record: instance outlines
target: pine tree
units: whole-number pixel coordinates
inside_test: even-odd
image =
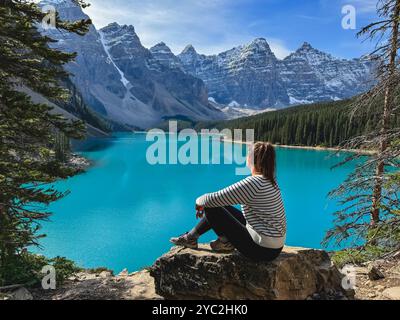
[[[33,103],[29,95],[25,93],[29,89],[49,99],[60,100],[68,98],[67,92],[59,86],[60,79],[65,79],[68,75],[63,69],[63,65],[73,60],[75,55],[51,49],[54,40],[40,34],[37,28],[45,16],[37,4],[23,0],[2,0],[0,4],[0,176],[0,284],[16,281],[14,270],[20,268],[22,254],[29,246],[38,244],[38,239],[44,235],[39,234],[40,221],[48,218],[50,214],[45,208],[50,203],[66,195],[55,189],[52,183],[59,179],[63,179],[74,175],[75,171],[56,156],[56,137],[60,135],[66,138],[80,138],[83,134],[84,124],[79,121],[69,121],[51,112],[52,108],[44,104]],[[90,20],[71,22],[62,21],[56,16],[56,28],[82,35],[87,32]],[[78,4],[85,6],[80,0]]]
[[[400,0],[394,1],[382,1],[382,6],[380,9],[380,15],[386,19],[377,23],[373,23],[365,27],[360,34],[368,33],[371,38],[375,37],[376,33],[380,33],[384,35],[388,30],[390,34],[389,40],[377,48],[373,54],[377,54],[381,62],[379,73],[381,80],[381,85],[384,90],[384,103],[380,130],[379,153],[383,155],[388,148],[390,140],[386,135],[390,129],[390,124],[394,107],[396,87],[398,84],[398,66],[397,61],[400,44],[399,34],[400,18]],[[383,178],[385,170],[385,159],[381,159],[377,161],[376,170],[376,177],[373,196],[373,206],[371,215],[373,224],[379,222],[379,214],[382,196]]]
[[[366,159],[360,154],[353,154],[346,159],[341,164],[356,160],[357,166],[353,173],[349,175],[345,182],[330,194],[340,199],[343,209],[336,213],[336,223],[334,228],[328,232],[325,242],[334,239],[339,243],[350,238],[356,241],[362,238],[365,242],[363,248],[373,245],[378,245],[387,242],[385,238],[389,233],[382,234],[381,230],[390,230],[397,234],[400,227],[398,212],[400,204],[398,197],[400,186],[393,182],[393,176],[398,175],[400,149],[398,141],[400,140],[400,130],[395,116],[398,112],[400,87],[398,51],[400,46],[399,30],[400,14],[400,0],[380,0],[377,5],[377,12],[380,20],[372,23],[362,29],[359,34],[373,40],[377,38],[376,48],[371,55],[376,61],[377,67],[378,84],[369,91],[356,99],[352,106],[354,122],[349,123],[348,132],[359,135],[341,144],[344,149],[365,149],[376,150],[375,154]],[[356,119],[363,116],[366,122],[373,130],[363,135],[364,129]]]

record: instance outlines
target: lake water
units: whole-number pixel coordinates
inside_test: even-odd
[[[90,149],[82,152],[84,156],[94,161],[95,165],[83,174],[56,184],[60,190],[71,190],[69,195],[49,207],[53,214],[50,222],[43,223],[43,230],[48,236],[40,242],[44,248],[38,252],[50,256],[66,256],[84,267],[107,267],[117,272],[124,268],[133,271],[152,264],[154,260],[170,248],[169,238],[189,230],[196,222],[194,208],[195,199],[205,193],[215,191],[242,178],[235,175],[235,165],[150,165],[146,160],[146,151],[151,143],[146,141],[144,134],[118,134],[115,138],[93,141]],[[282,190],[288,219],[287,245],[321,248],[320,242],[332,222],[332,213],[337,209],[334,201],[326,199],[327,193],[341,182],[351,169],[349,166],[331,170],[332,165],[338,162],[340,158],[327,151],[321,151],[277,148],[278,170],[278,181]],[[214,236],[210,234],[201,239],[207,241],[211,240]]]

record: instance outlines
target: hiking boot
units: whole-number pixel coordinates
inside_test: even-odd
[[[198,248],[198,243],[197,239],[193,238],[190,237],[187,231],[186,233],[178,237],[174,237],[170,239],[170,242],[177,246],[182,246],[187,248],[196,249]]]
[[[233,252],[235,248],[229,241],[222,241],[221,239],[217,239],[217,240],[210,242],[210,246],[212,250],[216,252],[227,253]]]

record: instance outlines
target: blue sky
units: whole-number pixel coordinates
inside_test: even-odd
[[[85,10],[92,18],[96,27],[101,27],[115,21],[121,24],[130,24],[134,26],[144,45],[149,47],[163,40],[175,53],[179,53],[187,44],[192,44],[199,53],[210,54],[218,53],[238,45],[247,43],[257,37],[263,37],[267,39],[276,55],[281,58],[300,47],[304,41],[311,43],[315,48],[328,52],[338,57],[347,58],[358,57],[371,51],[372,44],[356,38],[356,32],[364,25],[374,19],[376,0],[112,0],[87,0],[92,5]],[[342,7],[349,4],[356,8],[356,30],[343,30],[342,25]]]

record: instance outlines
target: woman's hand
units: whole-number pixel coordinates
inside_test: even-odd
[[[198,219],[202,219],[204,216],[204,212],[205,208],[202,206],[200,206],[196,204],[195,208],[196,210],[196,218]]]

